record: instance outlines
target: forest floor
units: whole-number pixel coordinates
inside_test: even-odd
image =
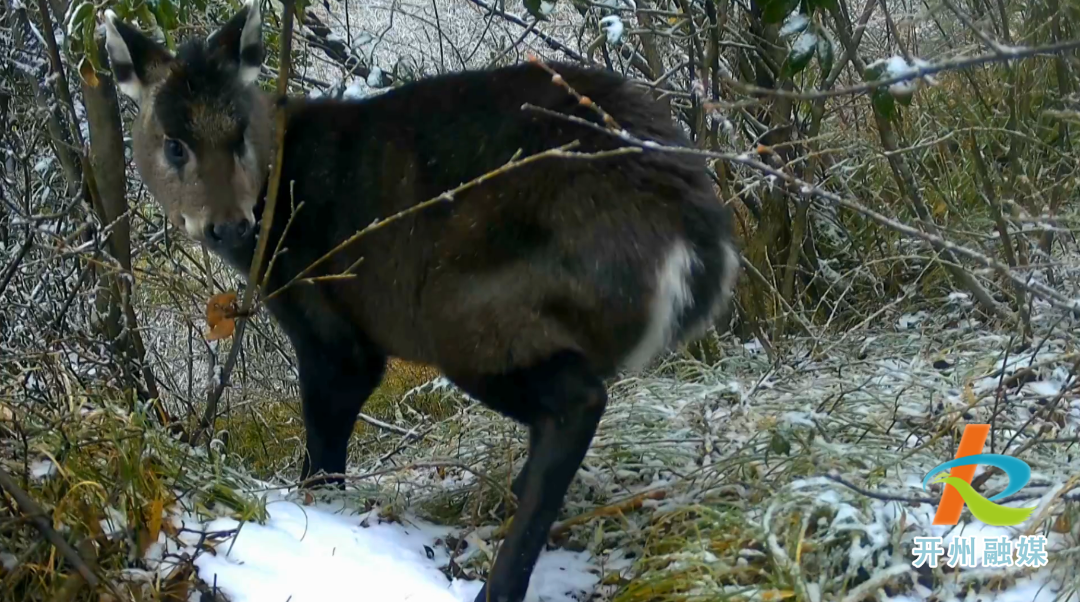
[[[1027,346],[980,323],[966,297],[925,301],[937,309],[881,316],[841,335],[793,340],[773,362],[759,343],[721,339],[722,358],[713,366],[679,356],[643,374],[611,383],[609,408],[534,575],[528,599],[532,602],[704,600],[985,600],[1026,602],[1076,599],[1080,594],[1080,519],[1075,453],[1080,410],[1075,371],[1080,355],[1071,345],[1074,325],[1035,308],[1033,338]],[[525,432],[509,421],[465,399],[439,378],[409,394],[455,396],[457,411],[403,433],[385,433],[381,445],[356,451],[346,492],[299,493],[280,479],[258,479],[228,455],[192,449],[145,423],[137,450],[119,438],[117,457],[135,453],[141,466],[152,461],[158,493],[144,494],[141,511],[118,504],[101,518],[102,530],[130,540],[140,555],[116,579],[143,582],[161,591],[197,575],[200,589],[236,602],[367,599],[385,601],[471,601],[496,552],[502,517],[494,511],[525,451]],[[1015,527],[987,527],[965,509],[957,526],[932,526],[942,485],[921,486],[927,471],[954,456],[965,423],[993,424],[985,451],[1021,457],[1033,470],[1026,488],[1004,499],[1005,505],[1036,508],[1031,518]],[[1001,536],[1044,535],[1049,549],[1046,566],[948,566],[953,541],[974,536],[976,547]],[[941,536],[944,554],[935,566],[914,567],[914,537]],[[1007,476],[979,465],[974,482],[987,498],[1006,488]],[[134,428],[120,412],[83,406],[85,424],[121,421]],[[45,459],[28,467],[39,490],[60,472]],[[150,507],[149,526],[129,526],[146,506]],[[63,475],[80,471],[78,462],[68,459]]]

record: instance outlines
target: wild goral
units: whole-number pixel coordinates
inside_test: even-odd
[[[727,311],[740,264],[728,209],[716,198],[702,158],[645,147],[642,152],[595,158],[547,157],[517,168],[358,239],[308,275],[352,273],[352,277],[290,286],[266,304],[291,341],[297,358],[307,442],[302,476],[345,472],[347,444],[360,408],[382,377],[388,355],[433,365],[473,398],[530,428],[529,456],[512,486],[519,505],[479,600],[520,602],[570,483],[586,453],[606,405],[605,377],[642,367],[664,350],[696,336]],[[603,121],[536,64],[436,76],[365,100],[288,99],[281,192],[267,249],[280,248],[266,290],[275,290],[362,228],[500,167],[520,150],[522,158],[578,140],[577,152],[594,153],[627,145],[619,138],[556,115],[522,108],[527,103],[599,124]],[[139,103],[132,133],[136,168],[174,225],[246,273],[252,260],[273,149],[273,99],[254,86],[264,55],[259,4],[249,4],[209,37],[186,42],[175,55],[109,12],[106,19],[108,56],[120,89]],[[552,64],[570,86],[602,107],[630,134],[662,145],[684,146],[688,143],[663,107],[615,73],[566,64]]]

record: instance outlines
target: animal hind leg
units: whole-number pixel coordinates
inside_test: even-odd
[[[533,456],[539,436],[536,427],[529,425],[529,431],[528,450],[525,461],[522,467],[511,483],[510,489],[519,505],[523,495],[525,476],[529,469],[532,456]],[[499,502],[494,511],[496,515],[505,518],[509,517],[509,508],[506,503],[507,499]]]
[[[511,490],[518,499],[522,497],[525,480],[525,476],[530,466],[530,461],[534,454],[539,436],[537,427],[529,424],[529,438],[528,453],[526,460],[518,474],[511,483]]]
[[[516,481],[520,486],[519,503],[508,534],[502,544],[486,584],[477,597],[475,602],[521,602],[527,593],[531,573],[561,507],[566,493],[587,451],[606,405],[607,395],[602,380],[594,374],[580,353],[561,352],[534,366],[505,375],[455,380],[463,389],[489,407],[529,424],[534,438],[526,465]]]

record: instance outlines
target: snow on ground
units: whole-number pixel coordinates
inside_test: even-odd
[[[792,590],[811,600],[844,600],[862,588],[889,602],[973,600],[1001,602],[1064,599],[1078,589],[1074,563],[1080,544],[1080,521],[1054,521],[1075,509],[1077,486],[1073,447],[1080,425],[1080,405],[1070,371],[1077,363],[1073,323],[1036,312],[1034,340],[1019,348],[1008,334],[987,330],[965,304],[939,302],[936,309],[883,316],[879,328],[795,341],[774,364],[762,345],[727,339],[716,365],[673,358],[649,373],[612,382],[608,409],[559,519],[576,519],[542,556],[530,590],[529,601],[639,600],[626,592],[652,584],[693,583],[696,600],[732,595],[787,596]],[[395,445],[391,454],[355,453],[349,468],[368,477],[354,480],[345,495],[304,505],[299,496],[247,478],[235,491],[266,506],[267,520],[238,523],[235,514],[172,516],[178,537],[161,536],[151,558],[193,557],[200,578],[228,595],[230,600],[347,600],[364,593],[374,600],[471,601],[495,554],[499,517],[489,513],[498,488],[522,462],[526,445],[524,429],[477,405],[463,402],[459,413],[439,423],[413,425],[425,438]],[[963,423],[994,423],[993,452],[1019,456],[1033,467],[1030,484],[1003,503],[1039,508],[1028,522],[1007,529],[982,526],[965,510],[957,527],[932,526],[940,485],[921,488],[926,471],[953,456]],[[949,567],[912,567],[914,537],[943,536],[946,549],[955,536],[1016,537],[1027,532],[1047,535],[1052,563],[1047,568]],[[990,475],[981,487],[987,496],[1006,487],[1004,475]],[[438,515],[443,526],[416,517]],[[430,388],[448,388],[441,379]]]
[[[381,602],[471,602],[482,587],[482,580],[451,579],[443,572],[451,561],[446,541],[454,531],[411,516],[400,517],[400,522],[380,519],[378,508],[365,512],[350,510],[344,502],[323,502],[304,506],[281,489],[266,496],[267,519],[261,524],[222,517],[206,521],[187,516],[172,516],[173,525],[179,532],[178,543],[162,533],[147,557],[166,573],[172,564],[162,559],[186,554],[193,558],[199,578],[225,595],[232,602],[264,602],[274,600],[297,602],[351,600],[357,596]],[[594,589],[598,581],[598,570],[589,553],[554,550],[542,553],[527,595],[527,602],[575,602]],[[208,554],[203,544],[208,534],[222,535]]]

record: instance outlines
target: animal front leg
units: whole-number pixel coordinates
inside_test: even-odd
[[[307,341],[297,346],[303,419],[306,433],[306,451],[301,470],[301,480],[305,480],[320,472],[332,475],[344,473],[346,468],[347,446],[360,410],[380,381],[385,369],[385,357],[376,353],[354,340],[338,341]],[[343,484],[343,478],[335,477],[321,480],[311,484]]]

